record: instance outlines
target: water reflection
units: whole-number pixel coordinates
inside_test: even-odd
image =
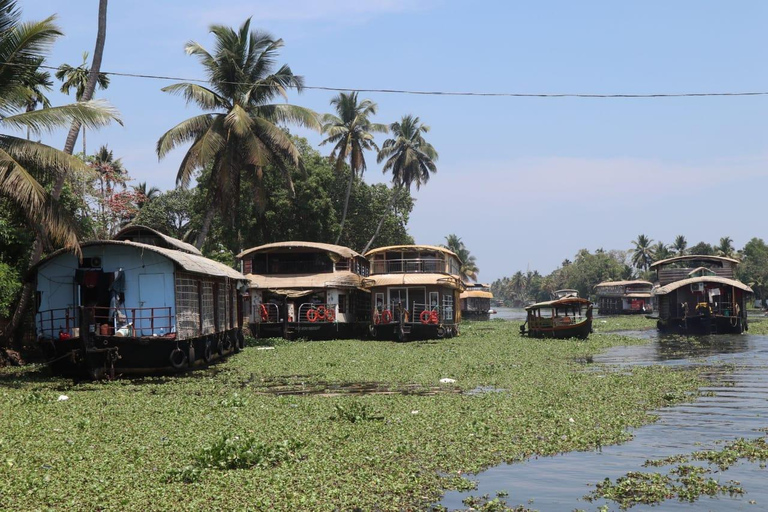
[[[594,358],[595,362],[618,366],[638,364],[693,365],[733,364],[736,370],[720,376],[720,384],[701,389],[705,394],[694,402],[656,411],[660,419],[656,423],[634,430],[634,439],[622,445],[605,447],[599,452],[579,452],[530,460],[524,463],[498,466],[473,477],[478,483],[478,489],[469,493],[449,492],[441,503],[450,510],[466,508],[460,500],[469,495],[494,494],[500,490],[510,493],[505,500],[511,506],[519,504],[542,511],[597,510],[600,505],[608,505],[610,510],[620,510],[614,502],[587,502],[580,499],[606,477],[614,480],[630,471],[667,471],[669,467],[651,469],[641,467],[645,461],[717,447],[717,441],[760,437],[764,434],[758,430],[768,425],[768,337],[752,335],[698,337],[660,336],[654,331],[627,331],[622,334],[652,338],[652,343],[640,346],[618,347]],[[768,510],[768,486],[764,485],[767,471],[752,463],[738,463],[727,471],[710,475],[722,483],[731,480],[739,481],[747,493],[742,497],[700,498],[696,503],[681,503],[671,499],[656,507],[641,505],[630,510],[703,510],[720,511],[743,510]]]

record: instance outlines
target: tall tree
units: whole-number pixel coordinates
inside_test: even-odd
[[[673,244],[672,248],[677,256],[683,256],[686,254],[687,242],[685,236],[681,235],[677,235]]]
[[[294,74],[286,64],[273,72],[278,51],[284,42],[264,32],[250,31],[250,17],[237,31],[221,25],[211,25],[210,30],[215,39],[215,50],[211,53],[198,43],[192,41],[185,46],[187,54],[197,57],[208,76],[210,88],[191,83],[181,83],[162,88],[164,92],[183,95],[187,101],[208,112],[183,121],[163,134],[157,144],[157,154],[161,159],[177,146],[192,142],[177,171],[177,186],[187,187],[195,172],[207,166],[211,167],[209,182],[209,205],[195,246],[202,248],[216,212],[231,212],[231,224],[236,222],[237,203],[242,175],[254,176],[256,197],[264,204],[263,176],[265,167],[270,164],[281,171],[287,188],[294,190],[289,167],[301,165],[300,155],[291,138],[278,124],[288,122],[315,129],[320,129],[316,114],[309,109],[288,104],[271,104],[276,97],[286,98],[287,89],[303,90],[303,78]]]
[[[733,240],[729,237],[721,237],[718,245],[715,249],[716,255],[730,258],[734,258],[736,254],[736,251],[732,244]]]
[[[392,172],[392,180],[393,190],[391,202],[381,216],[375,232],[361,253],[365,254],[371,246],[377,236],[384,221],[403,190],[410,192],[410,188],[413,183],[419,191],[421,185],[426,184],[430,177],[430,173],[437,173],[435,162],[439,156],[433,146],[424,139],[422,134],[426,133],[430,130],[429,126],[420,123],[419,118],[411,115],[405,115],[400,122],[392,123],[389,128],[394,138],[386,139],[377,157],[378,164],[386,160],[383,172]]]
[[[466,247],[461,238],[454,234],[450,234],[445,237],[446,241],[444,247],[455,253],[459,258],[461,262],[460,273],[463,280],[468,281],[470,280],[477,281],[477,274],[479,270],[476,263],[476,258],[470,254],[470,252]]]
[[[321,142],[321,145],[329,143],[335,144],[330,156],[335,162],[337,171],[341,171],[345,162],[349,160],[349,176],[343,211],[338,234],[334,243],[338,244],[342,235],[348,211],[349,199],[354,181],[356,177],[361,177],[366,169],[364,151],[374,149],[378,151],[378,147],[373,139],[373,133],[378,132],[384,133],[388,130],[385,125],[371,122],[370,117],[377,113],[377,105],[368,99],[358,102],[357,92],[350,93],[341,93],[329,101],[339,115],[325,114],[322,119],[323,124],[322,130],[328,137]]]
[[[693,246],[692,245],[688,251],[688,254],[693,255],[715,255],[715,250],[711,244],[701,241]]]
[[[674,253],[670,249],[667,245],[660,241],[651,247],[653,255],[655,261],[663,260],[672,257]]]
[[[50,73],[42,70],[38,67],[44,62],[44,59],[40,58],[36,67],[31,67],[23,81],[23,85],[28,89],[29,96],[26,102],[25,112],[30,112],[36,110],[39,105],[45,108],[50,108],[51,104],[44,92],[51,91],[53,83],[50,78]],[[27,139],[31,139],[31,128],[27,126]]]
[[[75,67],[65,63],[58,67],[55,75],[58,80],[62,81],[61,92],[68,95],[71,89],[75,89],[75,98],[78,102],[83,101],[90,73],[90,69],[87,62],[89,54],[86,50],[83,54],[83,62],[79,66]],[[109,86],[110,80],[108,75],[99,71],[96,75],[96,85],[103,90]],[[87,154],[86,145],[86,129],[82,128],[83,157],[85,158]]]
[[[107,0],[99,0],[98,28],[93,63],[82,101],[77,104],[34,111],[2,119],[2,123],[16,128],[30,126],[35,133],[45,129],[49,130],[67,123],[72,122],[63,153],[41,144],[32,147],[29,141],[20,142],[17,138],[2,136],[2,143],[5,155],[0,154],[5,163],[0,162],[0,192],[8,194],[38,221],[44,215],[43,226],[50,224],[55,228],[38,233],[30,254],[29,269],[40,260],[45,240],[51,235],[66,247],[79,251],[76,234],[69,226],[62,227],[61,219],[56,215],[44,214],[53,210],[41,208],[47,204],[56,205],[62,192],[67,174],[64,170],[88,172],[82,161],[71,156],[80,126],[99,127],[113,120],[121,122],[115,110],[103,103],[91,101],[101,63],[106,33]],[[0,30],[4,30],[0,39],[0,113],[17,96],[13,68],[32,59],[36,61],[43,57],[43,53],[61,33],[53,23],[54,17],[33,24],[19,24],[18,19],[19,14],[14,0],[0,0]],[[24,155],[28,162],[32,156],[38,168],[57,171],[53,189],[49,197],[39,184],[29,179],[29,173],[18,159],[2,157],[13,154]],[[32,292],[32,284],[27,282],[24,286],[15,311],[7,330],[9,336],[14,335],[29,304]]]
[[[133,188],[137,196],[136,204],[139,210],[162,194],[162,192],[157,186],[153,186],[148,189],[147,182],[141,182],[131,188]]]
[[[654,259],[653,250],[651,246],[653,240],[649,238],[646,235],[642,234],[638,236],[637,240],[632,241],[632,243],[635,247],[633,251],[632,262],[635,267],[642,270],[647,271]]]

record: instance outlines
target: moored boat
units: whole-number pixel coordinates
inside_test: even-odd
[[[625,280],[623,281],[605,281],[595,285],[594,289],[597,297],[598,312],[602,315],[635,314],[651,313],[653,309],[651,303],[651,291],[653,287],[653,283],[643,280]]]
[[[658,313],[657,326],[660,331],[693,334],[741,333],[748,329],[746,307],[753,292],[749,286],[735,279],[735,270],[740,261],[730,258],[705,255],[689,255],[662,260],[652,264],[651,268],[657,271],[658,286],[653,292],[657,302]]]
[[[53,372],[95,378],[112,377],[118,374],[140,374],[179,371],[211,362],[243,348],[241,293],[246,281],[243,275],[224,264],[205,258],[194,247],[147,228],[133,226],[118,233],[116,239],[82,243],[82,260],[72,253],[60,250],[43,259],[34,267],[30,277],[35,279],[38,306],[35,318],[37,338],[52,362]]]
[[[371,292],[371,318],[369,326],[370,335],[375,338],[403,340],[449,337],[458,334],[458,326],[461,316],[458,307],[459,296],[464,287],[460,274],[461,262],[456,254],[443,247],[423,245],[402,245],[378,248],[370,251],[365,255],[370,264],[370,276],[363,280],[363,286]]]
[[[466,289],[460,295],[461,313],[462,319],[488,320],[495,312],[491,307],[491,302],[493,295],[490,290],[490,284],[470,283],[465,283]]]
[[[526,307],[527,318],[524,324],[520,326],[521,334],[526,334],[531,337],[540,338],[555,338],[559,339],[572,338],[579,338],[586,339],[592,331],[592,304],[588,299],[570,296],[550,301],[537,303]]]

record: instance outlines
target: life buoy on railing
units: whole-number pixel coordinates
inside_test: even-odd
[[[325,320],[328,322],[333,322],[335,319],[335,314],[334,310],[329,308],[330,309],[325,310]]]
[[[440,323],[439,322],[438,312],[435,310],[434,310],[430,312],[430,322],[434,324]]]
[[[307,320],[312,323],[317,322],[318,318],[318,311],[313,308],[308,310],[307,315]]]
[[[268,322],[269,318],[268,310],[265,304],[261,304],[260,307],[260,315],[262,322]]]
[[[324,320],[326,317],[326,307],[321,305],[317,307],[317,319],[320,320]]]
[[[381,319],[382,323],[390,323],[392,320],[392,314],[390,310],[384,310],[381,314]]]
[[[430,323],[431,316],[431,312],[428,310],[423,310],[419,316],[421,323],[425,324],[425,325]]]

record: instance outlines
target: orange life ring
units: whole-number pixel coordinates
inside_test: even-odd
[[[384,323],[390,323],[392,320],[392,314],[390,310],[384,310],[381,314],[381,321]]]
[[[317,307],[317,319],[320,320],[325,320],[326,316],[326,310],[325,306],[321,305]]]
[[[333,322],[335,319],[335,314],[333,309],[326,309],[325,312],[325,320],[329,322]]]
[[[316,309],[312,308],[313,309],[309,309],[307,313],[307,317],[308,321],[313,323],[317,321],[318,319],[318,313]]]
[[[434,324],[435,324],[439,323],[438,312],[435,310],[434,310],[430,312],[430,322]]]
[[[268,310],[265,304],[260,304],[260,314],[262,322],[268,322],[269,319]]]
[[[431,312],[428,310],[423,310],[420,315],[420,319],[421,323],[426,324],[430,323],[431,316]]]

